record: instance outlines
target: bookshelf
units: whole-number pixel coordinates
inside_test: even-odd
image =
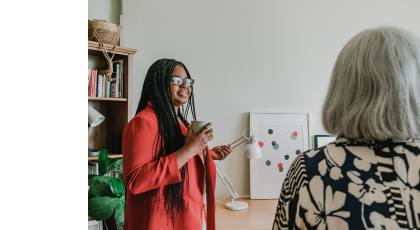
[[[135,49],[125,47],[117,46],[115,50],[115,55],[112,61],[123,60],[123,93],[122,98],[114,98],[88,97],[88,106],[92,107],[104,116],[105,120],[99,125],[89,129],[88,138],[88,143],[89,147],[98,150],[107,149],[110,157],[118,158],[122,158],[122,154],[115,147],[115,138],[113,138],[116,134],[121,133],[126,125],[131,119],[133,114],[132,105],[133,100],[132,96],[133,70],[133,57],[137,50]],[[91,41],[88,41],[88,68],[92,69],[101,70],[106,66],[107,61],[99,47],[99,43]],[[105,44],[106,51],[112,56],[112,50],[113,46]],[[99,158],[96,156],[88,156],[88,161],[94,161]]]
[[[88,97],[88,101],[127,101],[127,98],[108,98],[92,97]]]
[[[122,154],[109,154],[108,157],[113,158],[122,158]],[[98,160],[98,156],[88,156],[88,161],[96,161]]]

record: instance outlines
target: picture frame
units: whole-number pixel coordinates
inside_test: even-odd
[[[336,140],[337,138],[336,136],[328,135],[314,135],[314,148],[318,148],[326,145]]]
[[[304,112],[292,113],[256,112],[250,112],[250,126],[262,151],[262,158],[257,160],[250,160],[250,199],[278,199],[281,191],[281,187],[292,162],[300,154],[310,148],[310,129],[309,122],[310,114]]]

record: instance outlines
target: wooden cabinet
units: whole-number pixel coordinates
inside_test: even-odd
[[[90,148],[98,150],[107,149],[109,154],[108,156],[114,158],[122,158],[122,154],[117,150],[121,148],[121,143],[116,138],[121,137],[124,128],[131,119],[133,114],[132,103],[133,61],[133,56],[138,50],[117,46],[115,50],[115,55],[112,61],[123,60],[123,94],[121,98],[88,97],[88,106],[92,107],[105,117],[104,121],[100,124],[94,127],[89,128],[88,137],[88,144]],[[88,68],[98,70],[102,70],[106,67],[107,61],[97,42],[88,41]],[[110,230],[116,229],[116,224],[114,220],[110,218],[104,222],[91,220],[91,217],[88,217],[89,229],[93,229],[100,230],[105,229],[102,225],[102,223],[107,223],[107,225]],[[105,45],[106,49],[110,56],[112,56],[112,50],[113,46],[109,45]],[[88,161],[98,161],[98,156],[88,156]],[[123,175],[119,175],[120,179]]]
[[[123,60],[123,98],[114,98],[88,97],[88,106],[92,107],[104,116],[105,120],[97,126],[89,128],[88,141],[89,147],[97,150],[108,149],[109,154],[120,153],[117,155],[110,155],[110,157],[122,158],[122,154],[117,151],[115,144],[115,136],[122,132],[127,123],[131,120],[133,113],[132,106],[133,100],[132,96],[133,70],[133,56],[138,50],[124,47],[117,46],[115,50],[115,55],[112,61]],[[91,69],[102,70],[106,65],[107,61],[97,42],[88,41],[88,67]],[[113,46],[109,45],[105,45],[106,49],[110,56],[112,56],[112,50]],[[88,161],[93,160],[97,160],[97,156],[88,156]]]

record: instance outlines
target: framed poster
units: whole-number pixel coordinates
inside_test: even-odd
[[[258,160],[251,160],[250,165],[250,191],[251,199],[277,199],[279,198],[282,185],[291,164],[297,155],[309,149],[310,138],[309,127],[309,113],[250,113],[250,126],[253,131],[259,145],[262,151],[262,158]]]
[[[328,143],[334,142],[337,138],[337,137],[329,135],[314,135],[314,148],[318,148],[330,144]]]

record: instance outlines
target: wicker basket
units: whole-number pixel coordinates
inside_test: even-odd
[[[120,37],[120,34],[122,26],[111,23],[104,20],[98,20],[94,19],[92,20],[88,20],[88,40],[100,42],[96,36],[94,36],[94,31],[96,28],[96,31],[102,41],[102,43],[107,44],[116,45]]]

